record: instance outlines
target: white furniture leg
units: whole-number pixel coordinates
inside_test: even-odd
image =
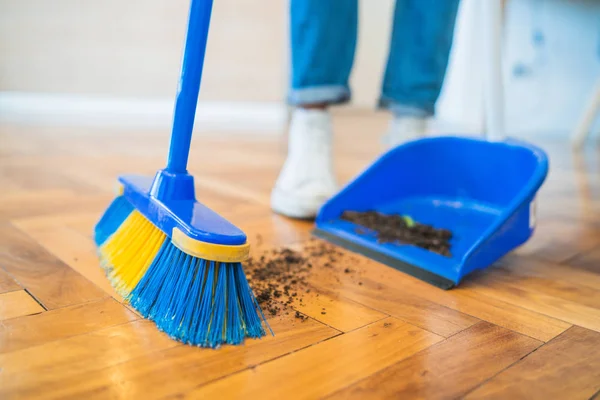
[[[571,140],[572,144],[575,149],[580,149],[589,135],[596,116],[600,113],[600,79],[596,82],[596,86],[585,108],[583,113],[571,135]]]
[[[490,140],[501,140],[505,137],[504,114],[504,101],[502,71],[502,40],[503,0],[485,0],[480,3],[482,10],[483,46],[482,53],[484,62],[483,81],[485,121],[486,137]]]

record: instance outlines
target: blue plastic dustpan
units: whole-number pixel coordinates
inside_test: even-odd
[[[459,137],[439,137],[421,139],[404,144],[387,152],[323,206],[316,219],[315,235],[348,249],[362,254],[442,288],[448,289],[459,284],[464,277],[475,270],[487,268],[504,255],[528,240],[533,233],[535,225],[535,195],[546,178],[548,170],[548,157],[542,150],[529,144],[511,139],[495,142],[477,138]],[[378,242],[375,236],[366,234],[355,224],[339,219],[344,211],[373,211],[384,213],[408,215],[416,221],[452,231],[451,258],[411,245]]]

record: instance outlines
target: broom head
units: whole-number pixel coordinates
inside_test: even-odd
[[[186,174],[172,174],[160,170],[155,177],[127,175],[119,177],[119,193],[95,227],[95,239],[101,263],[114,288],[143,316],[155,322],[158,328],[176,339],[189,344],[205,347],[218,347],[223,344],[241,344],[246,337],[257,338],[266,335],[261,321],[267,322],[247,282],[241,263],[249,257],[249,246],[245,233],[195,199],[193,176]]]

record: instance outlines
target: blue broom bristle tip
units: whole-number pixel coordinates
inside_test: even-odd
[[[147,271],[127,298],[131,305],[144,317],[154,321],[157,327],[173,338],[187,344],[205,347],[217,348],[224,344],[241,344],[246,337],[259,338],[266,334],[262,324],[268,325],[247,281],[241,263],[220,263],[191,256],[179,250],[167,239]]]

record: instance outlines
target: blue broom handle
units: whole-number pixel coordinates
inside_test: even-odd
[[[177,174],[187,172],[187,165],[192,135],[203,66],[213,0],[191,0],[189,18],[179,84],[175,104],[172,131],[166,171]]]

